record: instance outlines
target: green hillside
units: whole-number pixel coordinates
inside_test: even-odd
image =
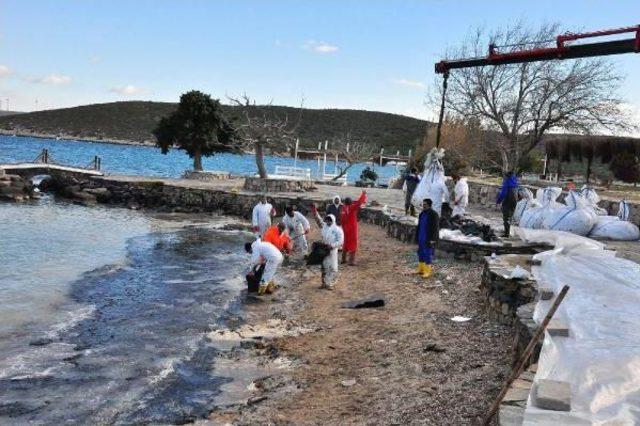
[[[11,116],[0,117],[0,129],[25,133],[35,133],[80,138],[125,140],[144,143],[153,143],[152,130],[161,117],[168,115],[175,109],[176,104],[156,102],[132,101],[89,105],[77,107],[34,112]],[[300,124],[296,131],[303,145],[312,146],[321,141],[338,138],[349,133],[352,139],[364,140],[376,146],[384,146],[388,151],[399,149],[404,151],[414,147],[416,142],[422,138],[427,122],[413,118],[387,113],[357,110],[335,109],[303,109]],[[288,116],[292,123],[296,121],[300,111],[297,107],[269,106],[268,111],[281,117]],[[229,117],[237,116],[238,111],[236,107],[225,106]]]

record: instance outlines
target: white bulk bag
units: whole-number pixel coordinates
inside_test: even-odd
[[[596,221],[594,213],[590,208],[587,208],[585,199],[576,191],[570,191],[565,201],[566,205],[556,208],[547,209],[543,214],[544,218],[542,224],[542,229],[570,232],[578,235],[585,236],[589,234]]]
[[[521,199],[517,203],[513,216],[513,220],[515,224],[519,224],[526,210],[532,208],[540,207],[539,203],[534,197],[532,192],[527,188],[522,188],[522,187],[518,189],[518,194]]]
[[[590,237],[624,241],[631,241],[640,239],[640,229],[634,224],[620,219],[616,216],[599,216],[589,235]]]
[[[446,180],[443,167],[441,161],[444,156],[444,149],[433,148],[426,157],[424,172],[422,177],[416,188],[411,201],[414,206],[421,206],[424,199],[428,198],[432,200],[432,208],[439,214],[441,214],[441,207],[443,202],[449,202],[449,192],[446,186]]]

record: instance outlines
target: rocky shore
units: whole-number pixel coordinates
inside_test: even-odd
[[[6,174],[5,171],[0,169],[0,201],[6,201],[19,202],[28,200],[38,198],[38,195],[30,181],[17,175]]]

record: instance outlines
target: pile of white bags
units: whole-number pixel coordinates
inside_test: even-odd
[[[432,208],[439,214],[441,214],[441,207],[443,202],[449,202],[449,192],[446,186],[446,180],[443,166],[441,161],[444,156],[444,149],[433,148],[426,157],[424,172],[422,177],[412,197],[411,203],[417,207],[421,206],[424,199],[428,198],[432,200]]]
[[[548,187],[537,191],[535,200],[533,200],[531,192],[524,188],[518,189],[521,199],[518,203],[514,216],[514,220],[521,228],[536,229],[541,229],[570,232],[577,235],[614,240],[623,240],[627,241],[640,239],[640,231],[636,225],[628,221],[629,215],[629,207],[626,201],[620,201],[618,216],[608,216],[606,211],[597,205],[600,199],[595,190],[585,187],[578,191],[570,191],[563,204],[556,201],[561,194],[561,189],[556,187]]]

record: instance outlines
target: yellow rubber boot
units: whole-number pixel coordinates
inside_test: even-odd
[[[266,293],[268,294],[272,294],[275,289],[275,282],[272,280],[268,282],[266,289]]]
[[[422,275],[424,272],[425,263],[423,262],[419,262],[418,265],[417,270],[417,274]]]
[[[433,269],[431,264],[425,264],[424,267],[422,275],[422,277],[426,279],[427,278],[431,277],[433,273]]]
[[[261,282],[258,291],[258,295],[260,296],[264,295],[266,291],[268,286],[267,283]]]

